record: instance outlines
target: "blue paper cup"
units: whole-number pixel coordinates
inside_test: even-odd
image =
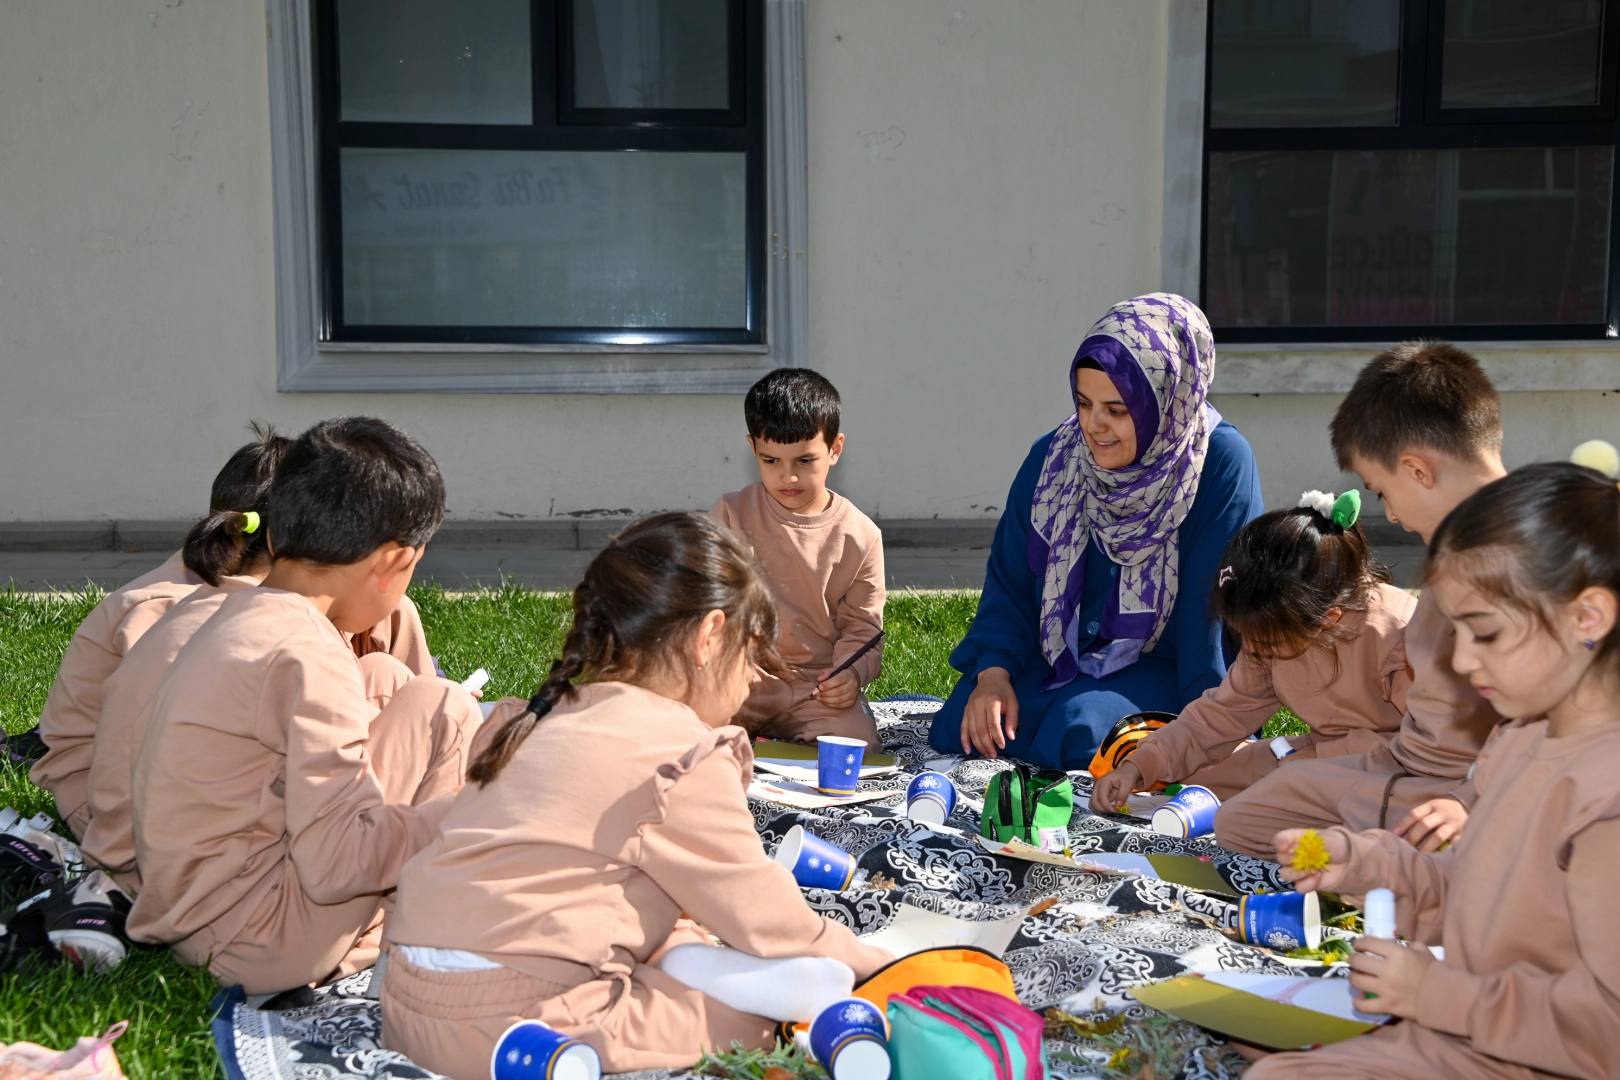
[[[821,736],[817,738],[818,750],[818,789],[826,793],[836,795],[853,795],[857,789],[866,745],[863,740],[836,736]]]
[[[811,1051],[833,1080],[888,1080],[891,1068],[887,1044],[887,1022],[882,1010],[872,1003],[861,998],[849,997],[829,1005],[818,1014],[810,1028]]]
[[[1316,893],[1289,892],[1246,895],[1239,900],[1239,930],[1241,939],[1247,943],[1284,951],[1300,948],[1317,948],[1321,945],[1322,935],[1319,900]]]
[[[1188,784],[1153,814],[1152,827],[1155,832],[1176,837],[1193,838],[1213,833],[1216,814],[1220,805],[1220,799],[1206,787]]]
[[[957,799],[955,784],[946,776],[938,772],[926,771],[916,776],[908,786],[906,794],[908,818],[926,823],[943,824],[953,810]]]
[[[536,1020],[522,1020],[508,1028],[497,1043],[491,1059],[491,1080],[600,1080],[602,1072],[599,1056],[593,1048]]]
[[[857,863],[851,854],[813,834],[806,832],[802,826],[796,825],[790,829],[777,849],[775,860],[789,869],[798,883],[804,888],[821,888],[840,891],[848,887],[854,875]]]

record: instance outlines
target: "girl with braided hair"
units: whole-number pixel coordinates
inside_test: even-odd
[[[519,1019],[537,1019],[594,1047],[606,1072],[690,1066],[706,1048],[771,1046],[774,1020],[803,1020],[893,958],[809,909],[790,873],[766,856],[745,799],[753,762],[749,734],[730,723],[763,668],[775,668],[776,610],[750,558],[734,534],[700,514],[666,513],[632,524],[594,558],[573,598],[574,620],[562,653],[532,700],[500,702],[480,736],[468,779],[435,839],[402,872],[389,932],[390,952],[382,995],[385,1043],[423,1066],[461,1080],[482,1078],[501,1033]],[[731,948],[715,949],[703,927]]]

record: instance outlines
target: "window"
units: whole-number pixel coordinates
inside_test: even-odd
[[[315,0],[314,16],[322,342],[575,343],[590,345],[738,345],[763,343],[766,262],[764,17],[762,0]]]
[[[1206,105],[1202,282],[1204,306],[1221,342],[1377,341],[1433,333],[1455,339],[1590,339],[1616,336],[1620,312],[1612,247],[1619,9],[1616,0],[1210,0]]]

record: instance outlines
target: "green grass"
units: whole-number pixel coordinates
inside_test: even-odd
[[[98,1034],[115,1021],[128,1019],[132,1026],[116,1047],[131,1080],[161,1077],[221,1077],[208,1028],[208,1005],[217,987],[206,973],[179,965],[162,949],[139,949],[114,972],[85,975],[62,963],[34,973],[0,975],[0,1043],[26,1040],[66,1049],[79,1035]],[[412,588],[434,653],[450,677],[461,679],[480,666],[491,671],[485,697],[530,695],[561,645],[571,615],[569,597],[512,587],[455,595],[431,585]],[[36,721],[73,630],[104,594],[90,590],[41,596],[0,591],[0,724],[9,732],[25,731]],[[957,676],[948,666],[948,654],[965,633],[977,606],[975,591],[892,593],[887,604],[884,673],[868,690],[873,699],[900,693],[948,694]],[[28,782],[26,771],[0,762],[0,806],[10,805],[26,815],[55,809],[48,795]],[[1292,732],[1287,722],[1303,727],[1295,717],[1279,715],[1267,726],[1267,735]]]

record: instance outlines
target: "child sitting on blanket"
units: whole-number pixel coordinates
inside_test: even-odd
[[[1224,800],[1286,764],[1308,758],[1363,753],[1372,745],[1387,741],[1400,725],[1411,675],[1405,659],[1403,631],[1416,603],[1410,594],[1391,585],[1387,570],[1374,562],[1359,524],[1359,496],[1350,491],[1338,499],[1317,491],[1305,493],[1294,509],[1269,512],[1242,527],[1226,550],[1212,599],[1219,617],[1242,638],[1243,648],[1221,683],[1190,704],[1175,720],[1141,740],[1129,758],[1095,783],[1092,808],[1109,811],[1124,803],[1131,792],[1169,781],[1205,786]],[[1312,729],[1288,740],[1292,753],[1280,759],[1269,742],[1250,740],[1281,706],[1286,706]]]
[[[863,739],[873,751],[882,749],[875,725],[860,694],[881,672],[881,646],[873,647],[839,674],[830,674],[881,632],[886,591],[882,539],[876,524],[846,499],[826,488],[828,472],[843,452],[839,394],[827,378],[807,369],[777,369],[755,383],[743,403],[750,445],[759,467],[761,482],[721,497],[709,515],[737,533],[749,546],[780,613],[778,649],[787,670],[782,679],[770,675],[754,686],[737,720],[758,734],[808,742],[826,734]]]
[[[503,701],[440,834],[401,874],[382,996],[384,1044],[431,1070],[467,1080],[487,1075],[494,1045],[511,1023],[533,1017],[594,1047],[606,1072],[690,1067],[706,1048],[773,1046],[773,1020],[807,1021],[893,957],[811,910],[790,873],[765,854],[745,797],[753,760],[749,735],[731,722],[763,664],[775,664],[776,613],[752,562],[733,534],[701,515],[667,512],[631,525],[594,558],[573,596],[574,622],[546,681],[528,703]],[[731,947],[718,950],[691,920],[696,920]]]
[[[1473,779],[1479,793],[1464,834],[1447,850],[1429,855],[1381,829],[1356,833],[1335,825],[1322,835],[1325,855],[1292,869],[1305,830],[1286,830],[1275,837],[1275,849],[1298,890],[1329,889],[1359,897],[1380,886],[1395,891],[1399,933],[1415,942],[1443,944],[1443,960],[1422,946],[1362,937],[1350,962],[1358,1008],[1406,1020],[1312,1052],[1271,1055],[1249,1069],[1250,1080],[1277,1078],[1608,1077],[1620,1076],[1620,924],[1612,915],[1620,874],[1620,563],[1620,495],[1613,477],[1566,463],[1522,468],[1469,497],[1440,525],[1431,544],[1426,586],[1457,633],[1452,661],[1507,719],[1479,756]]]
[[[1423,850],[1434,851],[1460,833],[1475,795],[1469,771],[1499,717],[1489,704],[1451,664],[1455,632],[1438,611],[1432,590],[1423,590],[1405,633],[1406,654],[1414,675],[1399,733],[1363,754],[1307,761],[1274,773],[1222,805],[1215,820],[1216,840],[1225,848],[1270,859],[1276,832],[1293,827],[1389,828]],[[1502,429],[1498,394],[1474,356],[1443,342],[1414,342],[1398,346],[1370,360],[1337,410],[1331,425],[1332,446],[1340,468],[1358,473],[1367,489],[1381,497],[1390,521],[1420,535],[1426,545],[1445,516],[1476,490],[1506,474],[1501,461]]]

